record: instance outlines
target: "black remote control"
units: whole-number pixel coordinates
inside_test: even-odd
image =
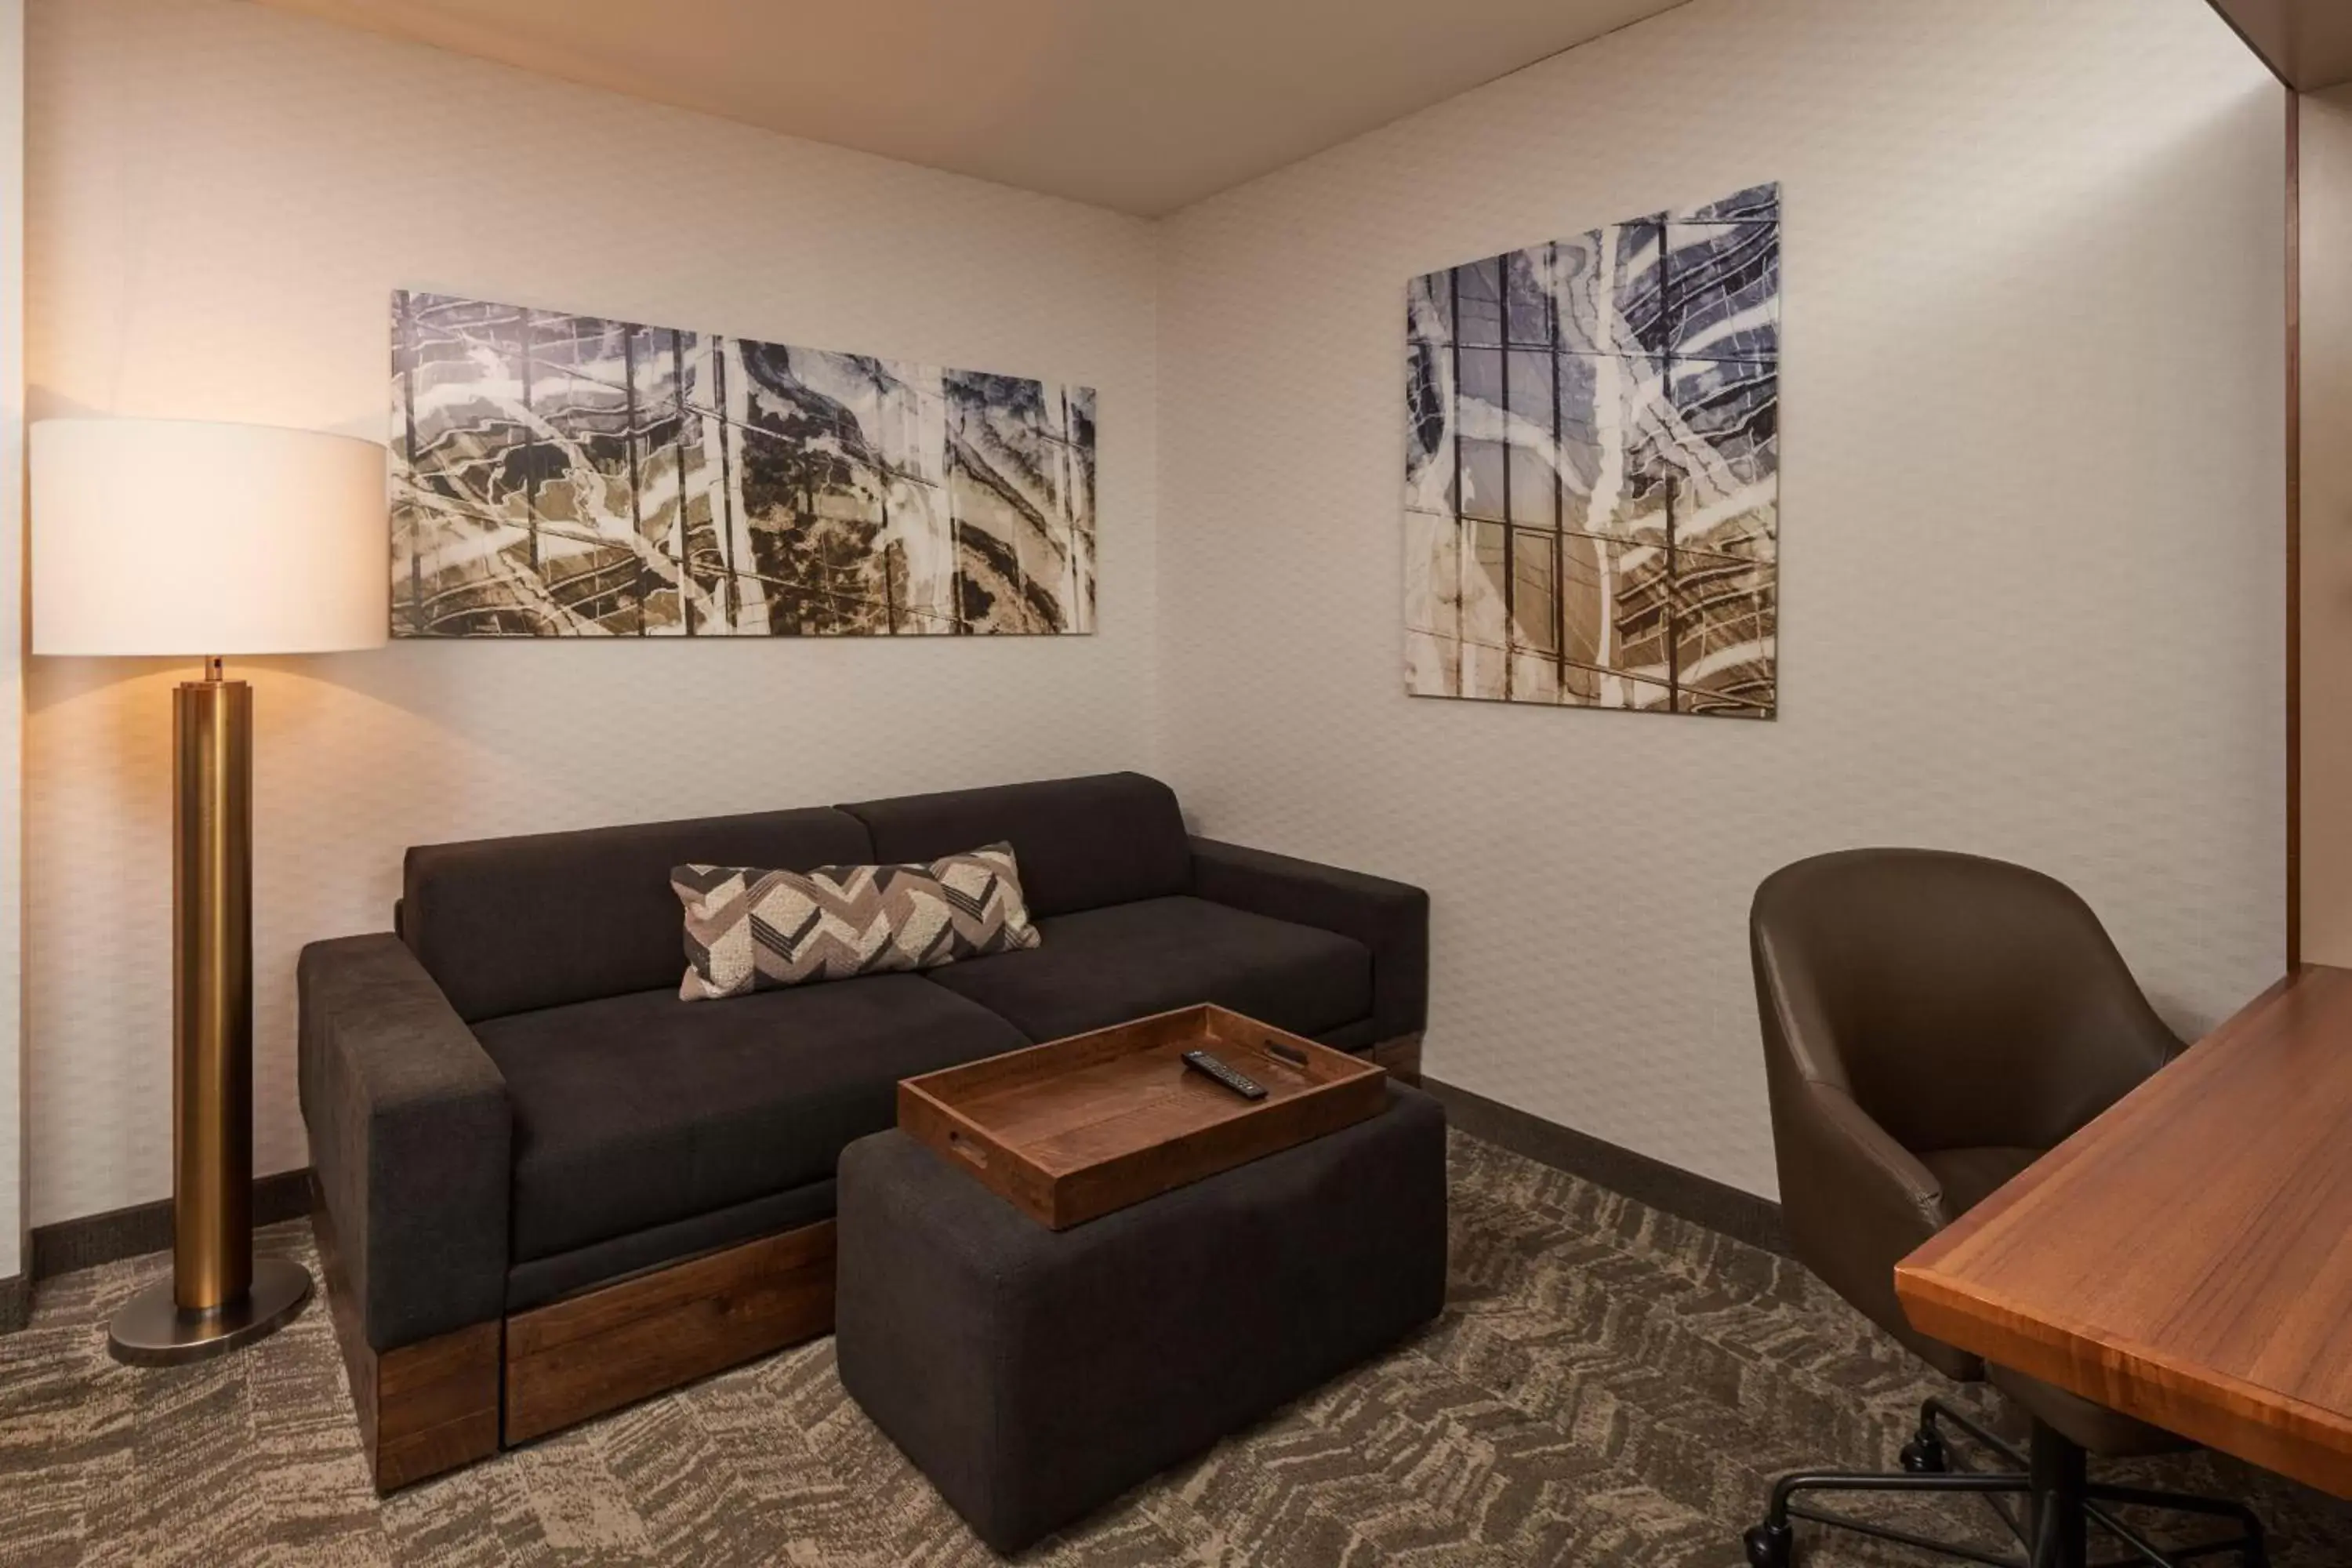
[[[1265,1098],[1268,1092],[1265,1087],[1239,1072],[1214,1056],[1203,1050],[1195,1049],[1183,1053],[1181,1059],[1188,1068],[1200,1072],[1246,1100],[1255,1100]]]

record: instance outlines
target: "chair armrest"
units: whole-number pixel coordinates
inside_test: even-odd
[[[1372,1011],[1375,1043],[1421,1032],[1427,1019],[1429,898],[1423,889],[1385,879],[1195,836],[1192,837],[1193,892],[1198,897],[1269,917],[1328,931],[1359,941],[1372,952]]]
[[[511,1125],[503,1079],[471,1033],[404,944],[389,933],[321,941],[304,947],[298,964],[299,1092],[314,1170],[369,1344],[381,1352],[502,1316],[508,1260]]]
[[[1774,1083],[1773,1121],[1784,1217],[1796,1256],[1824,1282],[1948,1375],[1967,1380],[1982,1374],[1978,1358],[1911,1331],[1894,1288],[1894,1266],[1950,1222],[1939,1180],[1838,1086],[1813,1079]]]

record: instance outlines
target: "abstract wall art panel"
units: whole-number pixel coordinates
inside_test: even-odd
[[[1685,210],[1658,213],[1414,279],[1407,289],[1406,685],[1416,695],[1770,719],[1777,708],[1778,384],[1780,289],[1779,186],[1768,184]]]
[[[393,635],[404,637],[501,637],[1069,634],[1093,631],[1096,583],[1095,395],[1090,389],[405,290],[393,297]]]

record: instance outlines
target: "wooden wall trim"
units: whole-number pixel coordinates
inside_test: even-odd
[[[2291,90],[2286,95],[2285,147],[2285,963],[2290,974],[2301,965],[2303,942],[2302,636],[2302,448],[2300,156],[2301,98]]]
[[[2213,11],[2240,40],[2281,82],[2292,90],[2294,85],[2282,50],[2276,50],[2259,40],[2239,12],[2248,9],[2243,0],[2207,0]],[[2257,20],[2266,40],[2274,40],[2278,18],[2266,13]]]
[[[31,1229],[27,1278],[34,1282],[89,1267],[166,1249],[173,1246],[173,1202],[167,1197],[102,1213],[52,1223]],[[252,1219],[256,1228],[302,1216],[312,1206],[312,1173],[308,1166],[255,1178],[252,1192]]]
[[[1779,1204],[1432,1078],[1423,1077],[1420,1087],[1444,1106],[1452,1128],[1615,1192],[1647,1205],[1763,1249],[1787,1256],[1790,1250]]]
[[[2323,91],[2352,79],[2352,21],[2340,0],[2208,0],[2211,7],[2237,37],[2284,85],[2300,91]]]

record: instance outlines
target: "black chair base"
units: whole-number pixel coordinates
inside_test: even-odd
[[[2233,1552],[2244,1568],[2264,1568],[2268,1561],[2260,1521],[2240,1503],[2192,1495],[2089,1482],[2084,1450],[2040,1421],[2033,1424],[2030,1453],[2021,1453],[1940,1399],[1929,1398],[1922,1406],[1918,1432],[1900,1453],[1900,1473],[1799,1472],[1777,1480],[1765,1521],[1746,1532],[1745,1544],[1750,1568],[1789,1568],[1794,1554],[1794,1521],[1803,1521],[1996,1568],[2090,1568],[2089,1534],[2094,1526],[2121,1543],[2128,1554],[2102,1563],[2099,1568],[2140,1564],[2168,1568]],[[1823,1510],[1801,1500],[1808,1493],[1971,1493],[1983,1497],[2018,1543],[2021,1554],[1998,1553]],[[2117,1516],[2117,1506],[2137,1506],[2231,1521],[2239,1533],[2188,1547],[2160,1547]],[[1942,1428],[1947,1425],[2008,1465],[2006,1469],[1954,1469]],[[2023,1509],[2013,1510],[2001,1499],[2023,1499]]]

